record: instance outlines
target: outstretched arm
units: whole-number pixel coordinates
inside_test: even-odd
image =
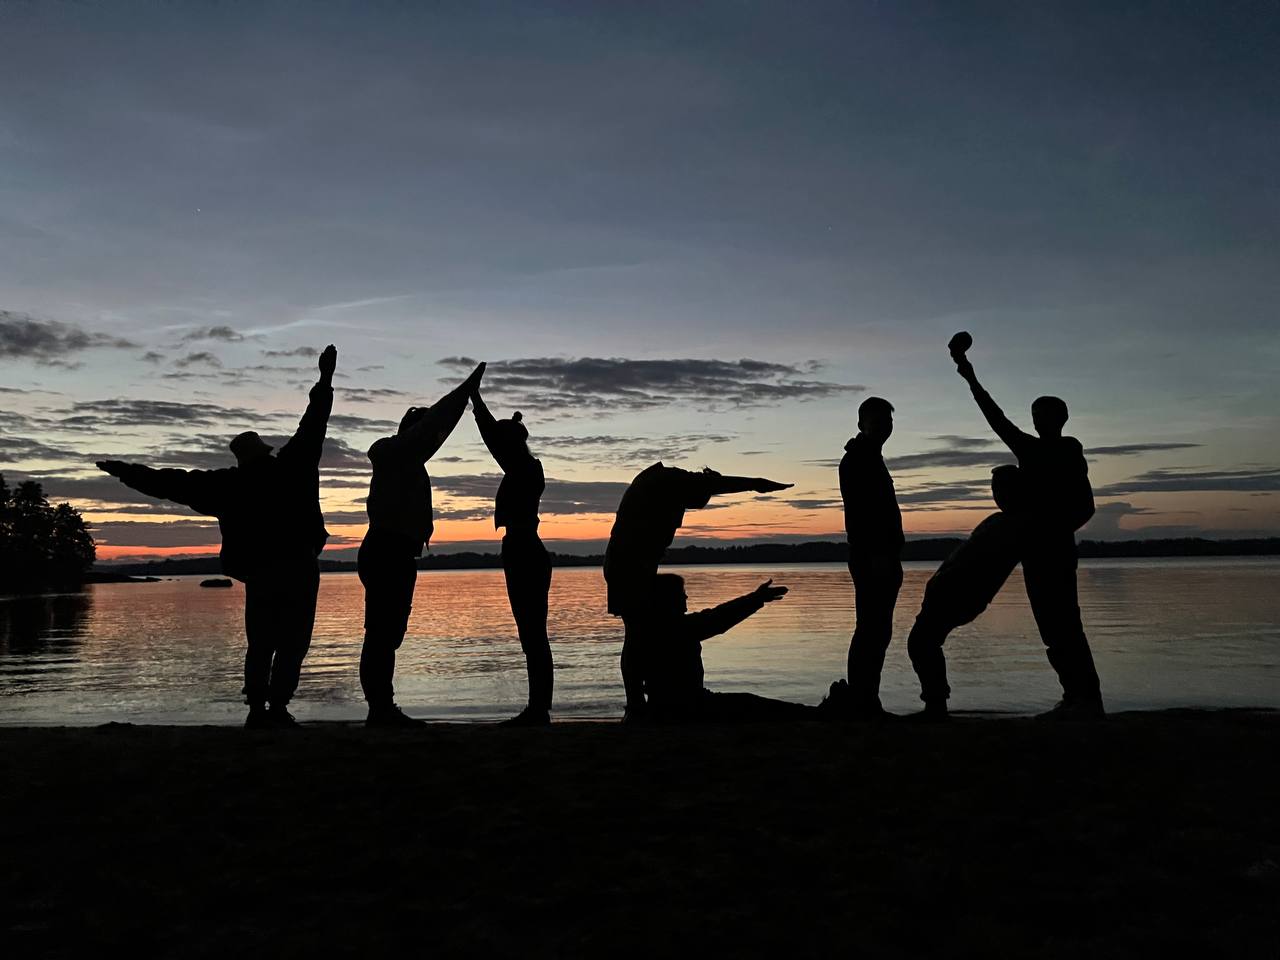
[[[157,469],[116,460],[106,460],[95,463],[99,468],[121,480],[125,485],[145,495],[178,503],[189,507],[201,514],[218,515],[221,511],[221,493],[220,471],[188,471],[174,468]]]
[[[769,579],[754,591],[709,609],[686,615],[684,623],[687,635],[699,641],[724,633],[741,623],[760,610],[765,604],[778,600],[788,592],[786,587],[774,587]]]
[[[405,448],[409,451],[408,455],[424,463],[435,454],[457,425],[471,395],[477,390],[485,369],[485,363],[481,362],[466,380],[435,403],[404,436]]]
[[[337,352],[335,346],[330,343],[321,354],[318,363],[320,376],[309,392],[309,402],[294,435],[280,450],[280,457],[300,457],[312,463],[319,463],[333,402],[332,378],[336,365]]]
[[[1015,455],[1020,455],[1028,443],[1034,441],[1033,437],[1018,428],[1003,412],[990,395],[977,380],[972,364],[967,358],[962,355],[955,359],[958,373],[969,385],[975,400],[991,428]]]
[[[481,436],[490,453],[501,469],[505,472],[510,472],[510,458],[501,441],[497,427],[497,421],[485,404],[477,387],[470,395],[473,413]]]
[[[776,492],[794,486],[790,483],[783,483],[761,478],[753,478],[721,475],[707,469],[702,475],[709,481],[711,495],[753,491],[760,493]]]

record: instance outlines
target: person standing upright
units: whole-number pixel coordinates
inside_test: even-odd
[[[1026,501],[1022,562],[1026,592],[1049,659],[1063,688],[1063,700],[1045,716],[1062,719],[1093,719],[1105,716],[1097,671],[1082,623],[1077,594],[1077,554],[1074,533],[1092,517],[1095,507],[1083,447],[1077,439],[1061,433],[1068,419],[1067,403],[1055,396],[1041,396],[1032,403],[1031,414],[1037,435],[1025,433],[1012,423],[979,382],[966,353],[973,339],[966,333],[955,336],[948,346],[960,376],[969,384],[973,396],[989,425],[1016,457],[1021,468]]]
[[[406,633],[416,583],[417,563],[434,531],[430,481],[426,465],[455,428],[486,367],[482,362],[465,381],[430,407],[410,407],[403,416],[395,435],[378,439],[367,452],[373,468],[366,508],[370,524],[357,555],[358,574],[365,591],[365,632],[360,661],[360,681],[368,707],[367,726],[407,726],[422,722],[406,716],[395,704],[393,681],[396,653]]]
[[[892,480],[881,453],[893,430],[893,405],[879,397],[869,397],[859,406],[858,433],[848,441],[838,470],[849,550],[848,565],[855,591],[855,629],[852,636],[847,661],[848,696],[842,712],[856,718],[876,718],[885,715],[879,699],[880,678],[886,652],[891,640],[894,611],[903,576],[900,557],[904,540],[901,517]]]
[[[276,455],[255,431],[242,432],[229,443],[237,466],[214,470],[155,469],[114,460],[98,461],[97,466],[143,494],[184,504],[201,513],[218,517],[222,538],[220,558],[224,573],[245,583],[245,626],[247,641],[243,691],[249,710],[246,727],[289,727],[297,723],[287,709],[299,681],[300,670],[311,640],[319,584],[318,557],[328,537],[319,503],[319,463],[333,401],[332,377],[336,367],[337,349],[329,344],[318,358],[319,379],[309,392],[309,403],[295,433]]]
[[[496,420],[483,401],[478,388],[471,393],[472,408],[481,437],[504,474],[495,497],[494,529],[505,528],[501,554],[508,596],[527,667],[529,691],[527,706],[515,717],[503,722],[508,725],[532,726],[548,724],[553,692],[553,663],[547,628],[548,598],[552,574],[551,560],[538,534],[540,499],[546,485],[542,465],[527,448],[528,431],[518,411],[508,420]]]

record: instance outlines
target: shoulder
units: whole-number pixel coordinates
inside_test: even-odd
[[[367,453],[370,460],[380,459],[394,454],[400,445],[398,436],[387,436],[379,439],[372,444]]]

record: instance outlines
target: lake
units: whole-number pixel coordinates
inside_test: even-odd
[[[237,723],[242,720],[243,588],[205,589],[194,576],[147,584],[100,584],[78,593],[29,598],[0,597],[0,724],[88,724],[109,721],[167,723]],[[1215,558],[1084,561],[1080,571],[1081,604],[1108,706],[1112,710],[1191,706],[1280,708],[1280,558]],[[831,681],[842,675],[854,617],[852,586],[843,565],[670,567],[687,577],[691,610],[709,606],[750,590],[769,576],[792,591],[729,634],[704,644],[707,685],[714,690],[743,690],[816,704]],[[454,720],[503,718],[516,712],[525,702],[525,673],[500,570],[421,572],[407,638],[397,657],[397,700],[414,716]],[[1016,573],[980,620],[953,633],[947,645],[955,710],[1034,712],[1053,706],[1059,694]],[[622,624],[605,613],[603,582],[599,568],[562,568],[554,573],[549,624],[556,667],[556,717],[618,717],[623,702],[618,663]],[[300,720],[362,719],[364,708],[357,677],[363,593],[354,573],[322,576],[314,638],[292,710]],[[904,641],[935,563],[908,563],[882,686],[882,700],[895,713],[920,708]]]

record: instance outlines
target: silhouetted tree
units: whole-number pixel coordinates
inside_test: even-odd
[[[95,545],[87,524],[78,511],[66,503],[55,506],[50,504],[38,482],[24,481],[11,490],[0,474],[0,589],[19,589],[26,590],[79,584],[96,557]]]

